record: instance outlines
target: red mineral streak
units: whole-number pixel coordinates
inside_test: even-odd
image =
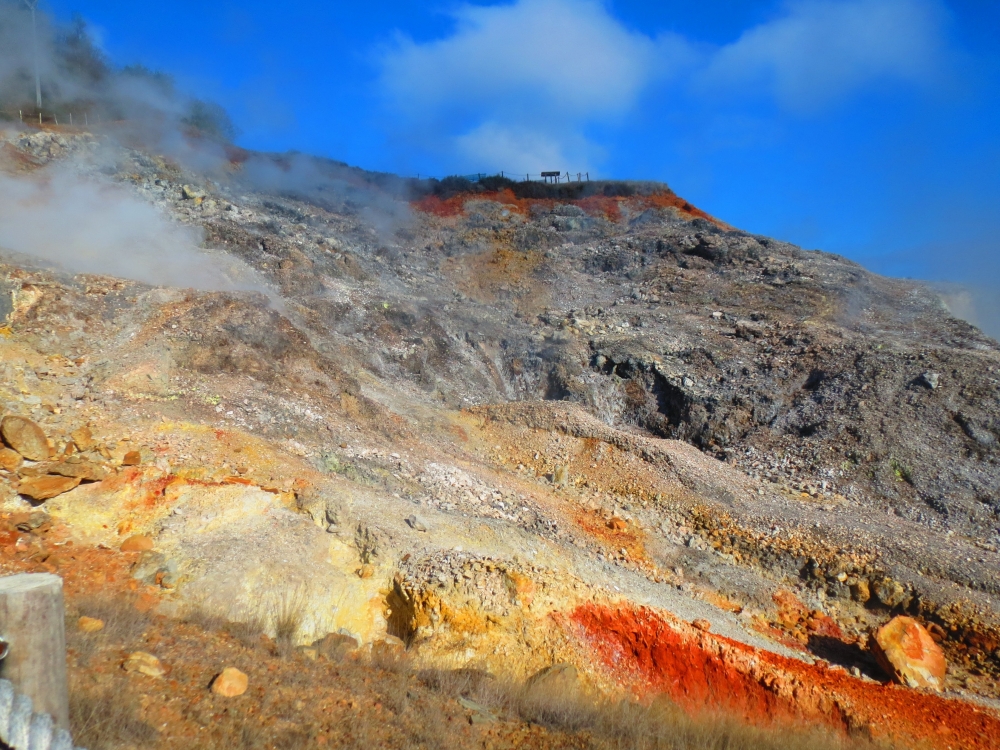
[[[723,710],[735,713],[756,724],[809,720],[840,729],[855,729],[899,741],[920,742],[934,748],[1000,748],[1000,715],[984,707],[892,685],[868,682],[822,664],[813,665],[755,648],[666,617],[647,608],[615,608],[586,603],[563,619],[568,630],[581,640],[615,681],[643,698],[664,693],[687,711]]]
[[[724,228],[728,226],[668,190],[645,196],[613,197],[598,195],[575,200],[531,199],[518,199],[510,189],[478,193],[461,193],[442,199],[434,194],[413,202],[414,208],[421,212],[445,218],[464,215],[466,202],[472,200],[497,202],[517,213],[526,214],[533,205],[551,209],[557,204],[570,204],[578,206],[591,216],[602,216],[613,222],[621,221],[623,205],[634,214],[653,208],[672,208],[691,218],[702,218]]]

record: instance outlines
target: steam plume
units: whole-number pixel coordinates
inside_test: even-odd
[[[70,272],[111,275],[150,284],[220,291],[255,290],[276,299],[253,268],[230,256],[200,250],[202,230],[172,222],[155,208],[114,185],[83,178],[64,167],[27,177],[12,177],[0,174],[0,249],[22,254]]]

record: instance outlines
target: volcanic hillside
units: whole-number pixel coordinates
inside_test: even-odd
[[[218,149],[196,162],[180,162],[103,133],[12,128],[0,132],[0,167],[9,182],[54,185],[70,179],[151,205],[174,222],[199,229],[213,254],[252,281],[222,292],[58,270],[20,246],[0,264],[0,402],[13,426],[0,462],[3,570],[57,570],[67,583],[76,729],[95,747],[245,746],[682,747],[677,734],[614,735],[607,726],[678,726],[713,711],[742,726],[811,725],[838,736],[944,748],[1000,747],[1000,465],[1000,348],[919,284],[876,276],[846,259],[735,230],[657,184],[410,181],[296,155],[281,157]],[[948,660],[942,694],[895,685],[873,656],[872,632],[899,614],[919,621]],[[250,677],[246,694],[226,699],[207,688],[225,666],[238,666]],[[537,685],[574,700],[575,711],[538,708]],[[162,666],[138,670],[131,652],[150,652]],[[140,696],[109,719],[112,695]],[[80,630],[79,616],[104,622],[101,630]]]

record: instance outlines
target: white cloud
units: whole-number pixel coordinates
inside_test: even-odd
[[[445,38],[419,43],[403,37],[381,53],[381,87],[400,133],[431,152],[444,153],[446,166],[460,171],[506,169],[536,172],[542,169],[590,170],[602,151],[585,136],[591,125],[616,125],[635,113],[645,94],[683,76],[690,86],[657,93],[679,97],[682,91],[709,98],[718,93],[775,97],[784,108],[802,112],[815,111],[870,83],[887,79],[919,82],[931,76],[940,59],[944,15],[939,0],[791,0],[779,17],[748,30],[734,43],[714,48],[670,34],[654,37],[626,28],[600,0],[515,0],[512,4],[487,6],[464,5],[454,12],[455,30]]]
[[[519,0],[513,4],[487,7],[464,5],[455,12],[456,30],[447,38],[420,44],[404,38],[382,55],[382,87],[395,111],[412,127],[432,132],[444,128],[458,152],[479,159],[474,168],[543,169],[574,167],[586,169],[589,148],[581,132],[588,123],[613,121],[628,114],[649,82],[687,60],[686,43],[675,37],[656,39],[626,29],[598,0]],[[464,125],[449,129],[450,122]]]
[[[457,136],[454,140],[455,149],[464,162],[470,164],[486,164],[488,169],[510,170],[523,168],[526,172],[535,173],[545,170],[566,170],[568,161],[572,159],[587,161],[593,148],[586,140],[569,133],[553,135],[528,127],[506,126],[493,122],[487,122],[466,133]],[[567,145],[568,140],[576,141]]]
[[[589,0],[522,0],[512,5],[486,7],[462,6],[455,14],[457,29],[451,37],[423,44],[403,40],[384,59],[384,81],[391,96],[403,110],[415,116],[436,108],[495,108],[501,98],[505,107],[513,100],[522,108],[538,106],[574,116],[625,112],[646,82],[655,58],[655,45],[648,37],[630,32],[609,15],[602,4]]]
[[[933,76],[940,59],[944,13],[936,0],[799,0],[789,4],[783,16],[748,30],[735,42],[718,50],[700,77],[700,84],[773,95],[786,108],[801,111],[815,110],[829,104],[870,83],[888,79],[920,83]]]

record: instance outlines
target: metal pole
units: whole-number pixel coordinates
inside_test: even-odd
[[[61,578],[55,575],[44,573],[40,574],[19,574],[0,578],[0,636],[5,642],[6,655],[0,663],[0,677],[9,680],[17,691],[31,698],[36,713],[48,713],[59,727],[69,730],[69,712],[65,634],[65,616]]]
[[[23,0],[31,11],[33,32],[32,36],[35,74],[36,92],[36,105],[40,110],[42,106],[42,99],[40,81],[40,67],[37,34],[36,12],[37,0]]]

